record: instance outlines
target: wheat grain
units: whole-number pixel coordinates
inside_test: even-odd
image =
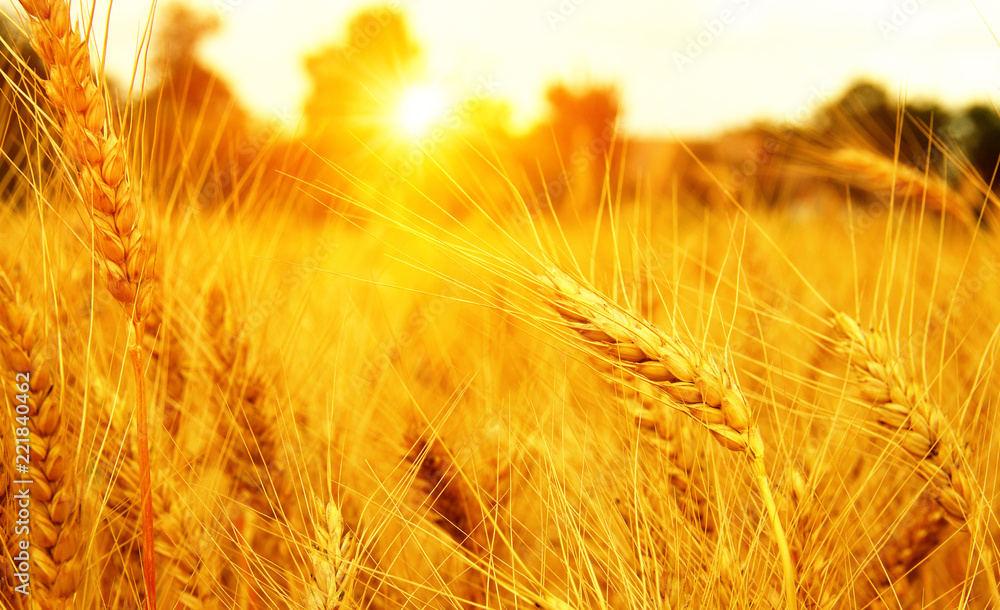
[[[768,479],[764,462],[764,446],[759,430],[753,425],[746,401],[727,373],[712,360],[644,320],[627,312],[608,299],[554,267],[549,267],[546,274],[538,278],[544,297],[591,349],[605,356],[616,369],[645,380],[658,390],[656,397],[666,404],[691,416],[707,428],[723,447],[747,454],[768,514],[784,572],[784,595],[787,608],[794,608],[797,602],[794,568]]]
[[[21,5],[32,20],[32,46],[46,65],[48,78],[44,85],[47,97],[58,115],[65,143],[76,163],[76,178],[84,203],[93,217],[95,249],[101,253],[108,291],[124,308],[134,332],[130,357],[137,388],[137,429],[141,483],[143,534],[144,580],[150,607],[155,609],[154,529],[151,496],[147,410],[141,350],[146,321],[153,298],[154,255],[140,229],[140,209],[136,202],[128,172],[124,146],[107,120],[104,95],[91,73],[91,62],[87,40],[79,35],[72,22],[68,0],[22,0]]]
[[[970,471],[970,458],[949,425],[939,406],[930,400],[925,389],[915,382],[885,336],[873,330],[865,330],[854,318],[838,311],[832,319],[837,338],[833,348],[849,360],[851,368],[860,386],[862,397],[873,406],[878,424],[894,435],[894,439],[915,466],[918,474],[930,483],[933,496],[944,512],[945,518],[957,527],[969,530],[973,546],[982,556],[994,599],[999,601],[994,575],[995,551],[982,537],[988,537],[983,506],[974,475]],[[929,552],[934,545],[921,545],[922,550]],[[934,539],[933,535],[920,537]]]
[[[313,502],[317,509],[314,523],[315,539],[306,551],[312,566],[312,575],[306,595],[306,607],[315,610],[333,610],[352,607],[351,592],[356,565],[355,556],[356,550],[353,534],[347,530],[338,507],[333,501],[323,504],[318,499]]]
[[[42,322],[37,311],[18,294],[5,276],[0,275],[0,334],[9,405],[22,404],[18,396],[27,397],[30,450],[27,476],[20,477],[31,481],[30,492],[32,503],[30,533],[32,584],[32,603],[44,608],[67,608],[73,606],[73,599],[81,579],[81,559],[78,552],[82,545],[79,523],[80,511],[75,474],[75,442],[69,428],[68,418],[53,376],[52,364],[45,355]],[[18,391],[18,375],[28,375],[28,392]]]
[[[838,312],[832,321],[840,339],[835,345],[835,349],[850,360],[851,367],[860,385],[862,396],[874,406],[878,424],[897,435],[895,439],[916,466],[919,474],[933,485],[936,498],[952,522],[959,526],[965,525],[977,510],[978,505],[975,482],[968,468],[969,460],[940,409],[929,400],[924,389],[907,376],[900,357],[893,352],[888,341],[882,334],[863,329],[859,323],[848,315]]]

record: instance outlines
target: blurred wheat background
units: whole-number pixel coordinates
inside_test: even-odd
[[[398,6],[365,8],[301,63],[310,85],[300,118],[256,116],[197,52],[221,19],[183,4],[163,4],[145,33],[132,85],[106,79],[93,26],[107,15],[58,0],[25,0],[3,25],[2,158],[0,162],[0,539],[4,548],[0,608],[838,608],[1000,608],[996,474],[1000,465],[1000,248],[995,175],[1000,154],[1000,114],[990,101],[943,107],[867,79],[809,102],[792,121],[758,123],[711,136],[677,138],[628,132],[620,89],[608,82],[553,82],[545,93],[546,112],[529,129],[512,127],[511,108],[487,78],[450,103],[420,78],[422,46]]]

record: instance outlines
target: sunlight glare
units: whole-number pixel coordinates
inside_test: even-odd
[[[423,85],[410,88],[402,96],[398,109],[398,120],[401,127],[411,136],[418,137],[426,134],[434,124],[443,118],[447,105],[447,98],[441,89],[432,85]]]

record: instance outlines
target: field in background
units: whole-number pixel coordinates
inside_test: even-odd
[[[361,101],[316,94],[334,107],[314,109],[299,139],[243,116],[234,99],[204,93],[223,84],[192,61],[191,46],[177,55],[158,94],[119,109],[113,125],[123,131],[157,289],[143,326],[142,369],[148,393],[155,567],[159,608],[550,608],[995,608],[998,601],[997,508],[1000,300],[1000,244],[996,235],[996,111],[973,109],[941,119],[929,109],[904,110],[864,84],[787,125],[761,125],[708,142],[642,142],[617,132],[614,91],[552,88],[553,119],[531,134],[509,134],[495,100],[470,102],[444,140],[390,138],[383,126],[318,121],[357,111]],[[136,382],[129,369],[130,317],[104,287],[105,253],[53,110],[34,76],[12,59],[5,93],[4,204],[0,211],[0,353],[6,402],[0,414],[0,533],[6,549],[0,607],[143,607]],[[31,601],[17,593],[16,442],[19,403],[32,405]],[[331,69],[333,52],[310,60],[317,75]],[[323,86],[349,82],[350,73],[334,71]],[[17,373],[31,370],[35,381],[20,389]]]

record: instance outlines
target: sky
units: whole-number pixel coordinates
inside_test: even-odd
[[[974,101],[1000,104],[1000,45],[990,28],[1000,34],[1000,3],[993,0],[616,0],[390,0],[384,3],[404,11],[427,59],[427,78],[456,98],[486,86],[511,102],[517,126],[527,126],[544,111],[544,89],[552,81],[619,85],[623,97],[625,127],[634,134],[701,136],[761,119],[792,123],[842,92],[854,79],[868,77],[910,100],[935,100],[954,107]],[[333,41],[344,42],[346,20],[372,2],[317,0],[186,0],[192,5],[218,15],[224,26],[200,48],[201,58],[222,73],[252,111],[294,122],[308,88],[301,57]],[[150,14],[150,0],[114,0],[109,22],[107,72],[121,79],[131,75],[138,40]],[[98,21],[105,20],[108,0],[97,0]]]

